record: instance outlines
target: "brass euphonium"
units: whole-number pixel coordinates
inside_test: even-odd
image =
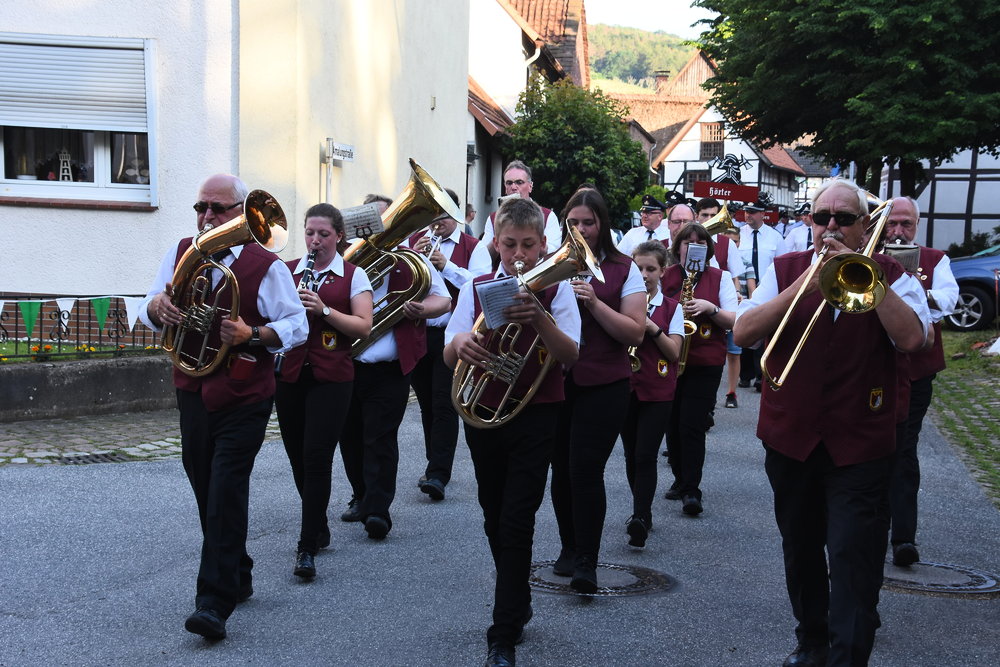
[[[283,211],[273,196],[261,190],[253,190],[243,202],[243,215],[199,234],[177,262],[171,284],[171,303],[182,312],[181,324],[163,327],[161,344],[178,370],[194,378],[213,373],[226,358],[230,345],[219,342],[218,347],[211,345],[211,337],[217,334],[222,316],[234,321],[239,317],[240,297],[239,286],[232,271],[226,266],[212,258],[213,254],[253,241],[271,252],[280,252],[288,241],[287,224]],[[212,292],[212,270],[221,271],[222,283]],[[232,291],[229,309],[220,305],[220,299],[227,289]]]
[[[412,172],[408,184],[382,215],[384,230],[366,238],[357,240],[344,252],[344,259],[363,269],[375,290],[388,279],[400,261],[409,268],[413,279],[406,289],[389,291],[373,305],[373,326],[369,336],[352,344],[352,356],[357,356],[394,327],[404,316],[404,303],[423,299],[431,287],[431,274],[421,255],[410,249],[397,247],[411,235],[425,228],[439,215],[446,214],[458,220],[462,217],[452,199],[430,175],[411,158],[409,162]]]
[[[692,337],[697,330],[697,326],[694,321],[684,318],[683,323],[684,335],[678,359],[677,376],[680,377],[684,372],[686,368],[686,362],[690,348]],[[682,283],[678,307],[683,309],[683,305],[693,298],[694,282],[695,271],[687,271],[686,275]]]
[[[724,203],[720,211],[713,217],[701,224],[712,237],[717,234],[724,233],[731,230],[736,231],[732,218],[728,210],[727,204]]]
[[[542,341],[538,334],[523,354],[516,351],[515,346],[522,332],[521,324],[510,323],[491,331],[486,327],[484,314],[480,314],[473,326],[473,332],[487,337],[480,343],[492,353],[484,369],[460,360],[455,365],[451,395],[453,404],[461,417],[467,424],[479,428],[497,428],[510,420],[529,404],[554,362],[552,355],[545,353],[538,375],[522,395],[514,395],[514,390],[527,360],[541,353]],[[588,272],[598,280],[604,282],[603,274],[591,250],[575,227],[569,227],[563,245],[526,273],[518,273],[517,278],[523,290],[537,300],[534,294],[573,276]],[[486,406],[480,401],[490,387],[499,387],[502,394],[496,406]]]
[[[641,368],[641,361],[637,354],[638,346],[634,345],[627,348],[627,352],[629,359],[632,373],[636,373],[639,372]],[[651,317],[652,312],[651,303],[654,295],[647,292],[647,307],[646,311],[647,317]]]

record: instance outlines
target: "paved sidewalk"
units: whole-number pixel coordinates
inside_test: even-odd
[[[479,665],[483,661],[494,579],[467,448],[461,441],[447,499],[435,504],[414,486],[423,468],[423,445],[416,406],[411,404],[400,432],[401,452],[393,530],[384,542],[369,541],[360,525],[336,521],[350,494],[338,454],[330,510],[333,547],[318,554],[316,580],[306,584],[291,574],[298,527],[298,501],[282,445],[273,429],[258,458],[252,478],[249,550],[255,561],[254,596],[229,618],[227,640],[211,644],[182,630],[184,618],[191,612],[201,539],[194,500],[179,461],[158,459],[177,456],[175,411],[0,425],[1,456],[34,462],[0,466],[0,667],[28,665]],[[535,591],[527,641],[517,648],[518,665],[674,665],[686,667],[779,665],[795,643],[761,446],[754,436],[758,396],[740,389],[738,410],[719,408],[709,442],[704,481],[705,513],[699,518],[684,517],[678,504],[658,497],[654,503],[654,529],[644,552],[627,548],[623,523],[631,512],[621,448],[616,448],[607,467],[608,511],[600,562],[624,567],[639,566],[670,575],[677,584],[664,594],[592,598]],[[879,607],[882,620],[871,665],[887,667],[1000,664],[1000,599],[969,599],[885,590]],[[1000,574],[1000,516],[932,424],[927,423],[920,441],[922,465],[920,549],[923,560]],[[557,556],[558,538],[548,497],[538,514],[534,558],[539,563]],[[93,453],[95,449],[148,459],[113,464],[47,465],[66,453]],[[661,491],[670,475],[661,456],[659,466]],[[610,585],[611,569],[600,569],[599,585]]]

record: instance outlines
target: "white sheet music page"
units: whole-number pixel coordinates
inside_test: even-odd
[[[475,288],[479,299],[486,324],[489,329],[495,329],[509,322],[502,312],[505,308],[515,305],[518,301],[514,298],[520,288],[517,278],[513,276],[506,276],[496,279],[476,283]]]

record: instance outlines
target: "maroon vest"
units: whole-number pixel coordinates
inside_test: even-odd
[[[557,361],[544,378],[540,387],[531,400],[531,404],[560,402],[564,400],[564,367]],[[542,363],[548,352],[543,345],[527,358],[521,372],[515,381],[512,396],[523,396],[539,374]],[[523,355],[530,349],[530,345],[538,333],[530,326],[523,326],[513,348],[514,352]],[[497,408],[503,393],[499,384],[493,382],[484,393],[481,401],[486,407]],[[543,306],[548,311],[559,286],[555,285],[535,294]],[[492,353],[498,353],[498,342],[492,334],[496,331],[490,333],[490,338],[485,346]],[[481,306],[478,296],[473,286],[474,304],[474,321],[481,313]],[[487,274],[474,279],[474,284],[493,278],[493,274]],[[476,379],[482,372],[478,370],[473,373]]]
[[[586,307],[580,307],[581,325],[581,343],[579,359],[569,371],[574,382],[581,386],[591,386],[607,384],[627,378],[632,374],[626,346],[609,335]],[[600,267],[604,275],[605,282],[594,280],[590,283],[594,289],[595,297],[616,312],[620,312],[621,302],[621,291],[632,265],[632,261],[615,261],[626,257],[617,252],[612,258],[605,258]]]
[[[476,238],[462,232],[460,238],[453,251],[449,261],[462,268],[468,269],[468,265],[473,250],[479,242]],[[452,313],[457,303],[459,288],[445,280],[445,284],[452,299],[451,308]],[[410,248],[413,248],[418,240],[426,234],[418,232],[410,236],[407,243]]]
[[[670,363],[664,358],[655,341],[647,335],[636,352],[641,364],[640,371],[631,375],[631,388],[640,401],[657,402],[670,401],[674,399],[677,377],[677,362]],[[666,333],[678,304],[674,299],[664,296],[663,303],[654,309],[650,319]]]
[[[935,339],[931,347],[909,355],[909,380],[921,379],[944,370],[946,366],[944,356],[940,322],[933,323]],[[926,291],[932,288],[935,268],[944,256],[944,252],[932,248],[920,247],[920,271],[917,276]]]
[[[791,458],[804,462],[820,443],[824,444],[835,465],[842,466],[878,459],[894,452],[897,394],[897,353],[874,311],[862,314],[840,314],[834,323],[832,309],[827,305],[818,320],[784,386],[776,392],[764,382],[757,435],[766,445]],[[822,298],[817,291],[802,299],[791,315],[788,323],[768,361],[768,367],[774,374],[783,368]],[[813,250],[778,255],[774,261],[778,291],[784,290],[809,268]],[[875,255],[890,285],[903,274],[903,269],[894,259],[881,255]]]
[[[191,377],[174,368],[173,378],[176,388],[191,392],[200,392],[206,409],[211,412],[247,405],[266,400],[273,396],[275,385],[273,366],[273,356],[264,346],[252,347],[245,343],[230,348],[228,357],[214,373],[201,377]],[[248,326],[264,326],[267,322],[257,309],[257,297],[261,283],[271,264],[279,260],[276,255],[264,250],[255,244],[246,244],[243,248],[238,259],[229,267],[236,278],[240,292],[240,308],[239,315]],[[243,380],[232,379],[229,375],[229,363],[240,353],[253,356],[255,360],[247,378]],[[219,306],[228,309],[232,303],[232,289],[225,289],[219,296]],[[214,326],[210,332],[208,346],[218,348],[221,344],[218,326]],[[193,241],[189,236],[179,243],[174,266]],[[184,349],[200,344],[202,337],[186,336]]]
[[[322,382],[345,382],[353,380],[354,368],[350,355],[351,345],[356,340],[333,328],[322,316],[307,311],[309,332],[306,342],[286,352],[280,379],[285,382],[297,382],[304,363],[309,362],[315,379]],[[344,277],[339,277],[329,271],[316,292],[324,304],[342,313],[351,313],[351,284],[356,266],[344,261]],[[299,260],[291,260],[286,263],[292,272],[297,267]],[[298,285],[302,276],[301,272],[293,275],[294,283]]]
[[[713,323],[710,316],[705,315],[694,318],[697,328],[691,338],[686,365],[695,366],[722,366],[726,358],[726,330]],[[694,290],[694,297],[706,300],[721,307],[719,298],[722,270],[709,266],[700,276]],[[665,295],[679,300],[682,284],[686,273],[678,263],[667,268],[661,282],[661,287]]]
[[[714,236],[714,249],[713,256],[716,260],[720,269],[724,271],[728,270],[728,256],[732,241],[724,234],[721,233]]]
[[[404,317],[394,326],[393,330],[401,371],[404,375],[410,373],[426,352],[426,319],[420,319],[413,320]],[[412,283],[413,278],[411,270],[404,262],[398,262],[389,279],[388,291],[402,291],[407,289]]]

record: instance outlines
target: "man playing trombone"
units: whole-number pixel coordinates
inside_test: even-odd
[[[775,518],[782,538],[787,588],[796,622],[797,648],[784,662],[786,666],[867,664],[879,622],[877,607],[887,543],[889,480],[895,437],[897,351],[908,353],[921,349],[926,342],[930,316],[921,285],[892,258],[875,254],[869,262],[884,273],[881,282],[884,299],[873,298],[865,311],[841,312],[852,307],[842,301],[831,307],[838,290],[819,288],[829,272],[810,269],[814,264],[851,267],[837,275],[849,289],[854,268],[868,269],[864,256],[853,252],[863,244],[869,219],[865,193],[848,180],[831,180],[816,189],[809,220],[817,243],[813,250],[784,254],[768,267],[752,297],[740,304],[734,331],[736,345],[752,347],[767,339],[770,345],[762,360],[765,378],[757,433],[766,448],[765,466],[774,495]],[[800,355],[792,351],[802,341]]]

